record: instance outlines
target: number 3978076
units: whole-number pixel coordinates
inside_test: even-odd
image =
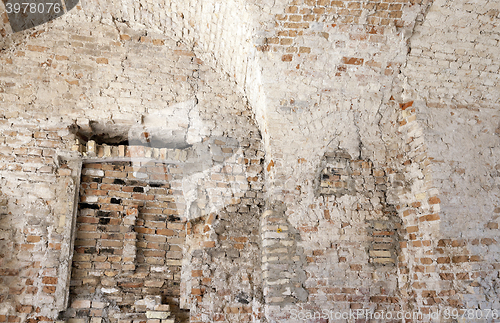
[[[46,13],[56,13],[56,14],[61,12],[62,8],[60,3],[6,3],[5,5],[7,14],[16,13],[14,14],[21,13],[41,14]]]

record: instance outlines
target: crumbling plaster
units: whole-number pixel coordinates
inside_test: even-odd
[[[325,258],[331,276],[321,277],[325,267],[311,262],[300,265],[310,274],[300,282],[310,291],[327,282],[361,293],[367,288],[365,304],[372,304],[376,286],[393,292],[401,308],[433,308],[461,304],[494,308],[499,304],[494,299],[497,268],[498,156],[498,4],[493,1],[411,1],[370,8],[370,2],[289,1],[163,2],[146,1],[101,3],[82,0],[79,7],[57,20],[30,31],[4,37],[2,81],[7,91],[0,93],[4,104],[3,112],[7,127],[26,127],[25,120],[38,119],[27,124],[33,128],[42,123],[41,116],[56,114],[43,122],[51,126],[75,124],[83,129],[91,129],[90,121],[99,121],[104,129],[139,124],[142,116],[169,105],[191,99],[214,107],[232,103],[213,103],[214,94],[229,86],[233,90],[227,102],[238,102],[236,110],[258,125],[264,148],[263,174],[268,208],[276,201],[284,201],[286,221],[301,233],[293,249],[301,259],[336,252],[335,258]],[[367,255],[352,250],[367,242],[354,233],[372,214],[352,210],[362,199],[361,194],[329,199],[315,194],[321,160],[330,147],[347,151],[352,158],[371,162],[376,170],[382,169],[388,181],[387,198],[402,219],[403,243],[396,272],[387,271],[379,278],[368,274],[373,270],[368,266],[344,268],[339,262],[340,258],[364,262]],[[227,112],[205,117],[207,135],[217,136],[227,134],[216,120]],[[283,300],[268,300],[264,316],[271,321],[283,314]],[[319,296],[308,294],[312,308],[332,305],[326,290]],[[159,80],[164,72],[174,76],[162,86],[134,82],[143,77]],[[471,271],[470,281],[480,277],[480,286],[467,287],[468,281],[450,282],[448,277],[458,278]],[[447,262],[443,254],[467,256],[472,264],[461,266],[462,258]],[[55,195],[38,184],[39,199],[52,200]],[[176,69],[193,68],[183,55],[201,65],[188,72],[171,72]],[[245,138],[245,128],[233,128],[229,132],[237,138]],[[457,239],[460,250],[440,248],[448,245],[447,239]],[[24,79],[19,86],[19,73],[42,79],[46,83]],[[18,187],[18,179],[5,180],[5,187]],[[452,284],[461,296],[473,292],[481,296],[454,297]],[[171,60],[172,52],[154,47],[176,48],[177,60]],[[69,142],[73,134],[58,129],[60,136]],[[72,167],[73,188],[78,182],[77,167]],[[91,74],[77,73],[84,66],[92,66]],[[433,292],[445,303],[428,301]],[[63,59],[77,54],[87,58],[83,60]],[[398,283],[382,286],[392,277],[398,277]],[[23,214],[25,205],[16,211],[11,205],[10,213]],[[57,48],[58,52],[48,58],[43,54]],[[294,19],[303,19],[305,25],[295,25]],[[29,135],[13,145],[29,142]],[[471,262],[479,254],[482,264]],[[480,271],[485,263],[490,273]],[[30,63],[23,67],[18,65],[23,60]],[[346,304],[336,304],[337,308],[345,309]],[[69,78],[63,74],[74,69]],[[212,320],[202,315],[200,321]],[[2,189],[7,196],[14,192]],[[100,40],[115,39],[107,44]]]

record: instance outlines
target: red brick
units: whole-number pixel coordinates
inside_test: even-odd
[[[348,57],[344,57],[342,58],[342,62],[343,64],[356,65],[362,65],[364,61],[364,59],[360,58]]]
[[[78,224],[78,231],[96,231],[97,229],[97,225],[84,224],[80,224],[79,226]]]
[[[30,250],[31,250],[35,247],[34,246],[33,244],[21,244],[20,247],[20,249],[25,251]]]
[[[454,247],[462,247],[466,245],[466,241],[462,239],[458,240],[454,240],[451,242],[451,246]]]
[[[411,101],[404,103],[400,103],[400,108],[403,110],[405,110],[413,105],[413,101]]]
[[[80,216],[82,217],[78,217],[77,220],[78,223],[86,223],[95,224],[99,223],[99,219],[95,217],[94,217]]]
[[[440,239],[438,242],[438,246],[443,247],[450,246],[451,244],[451,239]]]
[[[421,258],[420,261],[422,264],[432,264],[433,262],[434,261],[430,258]]]
[[[424,217],[425,221],[435,221],[440,219],[439,215],[437,214],[429,214]]]
[[[26,242],[32,243],[36,243],[40,241],[41,241],[41,237],[39,236],[28,236],[26,240],[28,241]]]
[[[436,296],[436,291],[423,290],[421,294],[423,295],[421,296],[425,298],[430,297],[436,297],[437,295]]]
[[[415,266],[414,267],[414,271],[417,272],[425,272],[425,266],[417,265]]]
[[[193,295],[203,295],[202,289],[198,288],[192,288],[191,293]]]
[[[489,238],[483,238],[482,240],[481,238],[481,243],[485,245],[489,245],[488,246],[492,244],[496,243],[496,240]]]
[[[453,256],[452,258],[452,262],[455,263],[469,262],[469,257],[467,256]]]
[[[166,253],[165,251],[159,250],[145,250],[143,253],[145,257],[165,257]]]
[[[408,227],[407,228],[407,233],[419,232],[417,231],[419,231],[418,226],[410,226]]]
[[[143,283],[142,282],[138,283],[130,282],[120,282],[117,284],[121,287],[126,288],[139,288],[143,287]]]
[[[439,274],[441,279],[444,280],[453,280],[454,278],[454,274],[452,273],[441,273]]]
[[[476,255],[474,256],[470,256],[469,260],[471,261],[469,262],[476,262],[481,261],[481,257]],[[500,268],[496,268],[496,269],[500,269]]]
[[[172,236],[176,235],[176,232],[172,230],[168,229],[158,229],[157,228],[156,233],[160,235]]]
[[[47,47],[37,46],[33,45],[29,45],[27,46],[28,50],[32,51],[41,52],[45,52],[47,49]]]
[[[318,232],[318,227],[305,226],[301,226],[297,229],[300,229],[298,230],[305,233],[312,232]]]
[[[194,52],[186,50],[174,50],[174,53],[177,55],[192,57],[196,57],[195,56]]]
[[[451,262],[451,259],[448,257],[439,257],[437,260],[437,262],[438,264],[449,263]]]
[[[43,289],[42,289],[44,293],[51,294],[55,293],[56,289],[56,286],[43,286]]]
[[[498,229],[499,227],[498,223],[496,222],[490,222],[485,226],[489,229]]]
[[[49,285],[53,285],[57,284],[58,278],[56,277],[43,277],[42,279],[42,283],[45,284]]]
[[[437,197],[430,197],[429,200],[429,204],[438,204],[440,203],[440,199]]]
[[[370,296],[370,301],[374,303],[386,303],[388,300],[386,296],[372,296],[371,298]]]
[[[299,53],[310,53],[311,51],[312,50],[308,47],[299,47]]]
[[[215,241],[204,241],[202,244],[203,247],[206,248],[211,248],[215,247],[216,243],[215,245]]]
[[[97,58],[96,61],[96,63],[101,64],[108,64],[108,60],[109,59],[105,58],[100,57],[102,58]]]
[[[33,310],[33,306],[29,305],[20,305],[16,306],[16,312],[21,313],[31,313]]]
[[[140,194],[132,194],[132,198],[134,199],[141,200],[153,200],[155,199],[154,195]]]
[[[155,232],[155,230],[150,228],[140,227],[136,227],[135,230],[136,232],[144,234],[154,234]]]
[[[201,270],[192,270],[192,277],[202,277],[203,275],[203,271]]]

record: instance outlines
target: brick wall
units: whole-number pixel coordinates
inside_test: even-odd
[[[261,136],[257,133],[248,133],[242,156],[235,161],[242,166],[247,182],[241,185],[245,188],[230,195],[229,200],[224,207],[215,212],[203,212],[209,206],[203,207],[203,199],[198,203],[204,215],[188,224],[188,242],[193,246],[192,251],[184,260],[190,263],[186,272],[185,290],[191,300],[191,322],[248,322],[263,320],[263,298],[260,253],[260,215],[264,206],[265,196],[263,163],[265,155]],[[235,166],[220,168],[219,174],[210,176],[215,187],[227,187],[234,180],[238,181],[239,170]]]
[[[423,138],[427,147],[428,169],[426,175],[439,192],[439,239],[432,239],[433,268],[435,267],[434,281],[440,281],[438,290],[435,283],[425,285],[425,304],[439,304],[468,309],[482,308],[497,309],[499,305],[492,293],[498,280],[498,267],[496,259],[498,207],[497,163],[493,156],[497,155],[498,137],[496,130],[500,121],[497,113],[499,104],[498,93],[492,89],[499,83],[496,74],[498,66],[497,40],[490,38],[499,18],[497,5],[486,1],[474,5],[464,1],[454,1],[453,5],[437,0],[430,8],[425,20],[416,26],[415,35],[411,40],[407,66],[402,71],[406,78],[405,96],[415,101],[416,117],[422,128]]]
[[[2,174],[3,210],[1,218],[1,227],[2,261],[0,279],[2,283],[1,294],[2,312],[3,318],[13,321],[23,321],[30,314],[47,320],[64,304],[66,297],[64,290],[69,279],[64,271],[70,256],[69,246],[75,189],[75,177],[78,177],[77,166],[71,159],[70,148],[72,135],[65,127],[41,127],[35,123],[31,124],[20,121],[10,122],[4,119],[2,126],[2,140],[4,144],[2,154]],[[57,151],[67,149],[68,154],[58,155]],[[29,190],[34,194],[26,195]],[[61,200],[54,200],[57,195]]]
[[[1,178],[4,210],[0,219],[1,244],[7,251],[1,253],[1,294],[0,319],[14,321],[39,320],[54,320],[66,307],[67,286],[69,282],[68,269],[71,263],[72,244],[73,202],[80,180],[80,164],[84,158],[104,158],[120,152],[116,141],[106,149],[99,144],[93,154],[78,144],[92,138],[102,140],[119,137],[118,142],[129,140],[129,131],[149,132],[154,139],[159,136],[154,123],[161,119],[170,130],[159,141],[164,145],[157,155],[151,154],[151,147],[137,150],[137,159],[165,158],[177,164],[187,157],[170,148],[178,144],[175,140],[167,141],[164,137],[185,139],[203,149],[196,160],[190,160],[190,176],[176,183],[175,191],[185,189],[188,194],[175,201],[175,212],[193,212],[193,219],[215,213],[230,203],[247,203],[241,210],[255,215],[253,199],[262,199],[262,159],[265,154],[260,144],[261,138],[248,105],[227,78],[206,65],[186,47],[165,36],[146,29],[119,29],[94,21],[65,24],[76,17],[64,16],[44,32],[23,32],[29,38],[18,39],[16,34],[9,41],[20,40],[13,51],[2,51],[0,103],[2,140]],[[216,240],[212,229],[190,240],[191,252],[202,246],[205,239],[211,247]],[[191,293],[185,292],[179,301],[186,309],[191,309]],[[16,78],[19,74],[34,75],[40,81],[34,85],[31,78]],[[98,304],[92,310],[106,312],[98,299],[93,298]],[[214,284],[228,285],[225,281],[214,280]],[[184,290],[192,290],[185,279]],[[162,62],[155,67],[149,64],[153,61]],[[134,161],[132,167],[140,167],[140,162]],[[154,175],[164,179],[165,175],[161,172]],[[205,201],[193,205],[199,197]],[[245,235],[235,234],[239,241]],[[221,266],[221,273],[230,268]],[[151,302],[161,305],[154,297]],[[189,265],[184,271],[191,274]]]
[[[82,170],[82,176],[78,216],[76,220],[75,246],[72,267],[69,309],[65,315],[69,317],[102,317],[106,320],[117,321],[115,313],[126,314],[141,314],[141,302],[149,296],[160,296],[163,303],[171,305],[177,317],[187,316],[179,312],[181,262],[186,236],[186,224],[178,216],[184,212],[175,204],[175,195],[181,193],[170,185],[180,176],[177,165],[167,165],[160,163],[151,163],[143,168],[143,173],[148,174],[147,178],[135,178],[133,165],[129,162],[119,163],[99,163],[85,164]],[[86,306],[92,302],[100,302],[98,309]],[[159,173],[164,177],[160,181],[154,177]],[[130,319],[139,319],[142,317],[130,315]]]
[[[198,165],[175,188],[184,192],[175,202],[187,222],[179,295],[180,306],[190,310],[192,322],[286,320],[292,309],[418,309],[428,312],[450,308],[497,308],[498,180],[497,46],[498,9],[493,1],[482,0],[474,4],[463,1],[292,1],[162,2],[143,0],[128,4],[85,2],[65,16],[39,28],[11,36],[4,18],[1,23],[0,82],[1,145],[0,178],[3,210],[0,216],[0,243],[6,251],[1,256],[0,321],[52,320],[64,309],[68,263],[71,252],[72,199],[79,185],[81,159],[115,158],[114,162],[129,162],[140,174],[141,162],[126,156],[123,140],[134,139],[149,147],[135,149],[136,157],[175,162]],[[324,167],[328,152],[346,152],[345,167]],[[152,296],[135,306],[151,311],[163,301]],[[261,220],[262,211],[274,212],[278,204],[284,203],[283,211]],[[186,147],[194,144],[205,153],[194,158]],[[104,302],[78,303],[98,312]],[[92,150],[74,142],[98,141]],[[271,263],[277,253],[276,271],[259,265]],[[135,262],[146,260],[135,247]],[[218,154],[219,162],[209,158],[209,152]],[[133,255],[131,242],[122,248]],[[372,266],[378,258],[386,265]]]

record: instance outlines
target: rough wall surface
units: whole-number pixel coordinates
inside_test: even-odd
[[[185,281],[184,307],[191,308],[191,294],[201,282],[191,282],[191,263],[186,259],[199,248],[210,248],[218,258],[228,257],[230,264],[256,242],[227,228],[228,256],[222,246],[216,245],[218,235],[211,226],[219,225],[218,212],[234,204],[227,212],[241,215],[243,228],[247,229],[259,206],[263,184],[261,160],[264,155],[258,130],[252,120],[252,113],[231,82],[196,58],[192,51],[163,35],[155,35],[152,31],[128,29],[122,33],[116,26],[87,21],[66,29],[66,22],[54,23],[48,30],[26,33],[16,45],[4,51],[2,58],[2,98],[3,134],[2,182],[5,210],[2,215],[2,242],[8,252],[2,253],[2,318],[15,321],[28,319],[51,320],[58,318],[58,312],[66,310],[65,296],[68,291],[68,268],[71,263],[74,213],[74,198],[79,186],[82,157],[104,158],[110,156],[127,158],[136,173],[144,160],[164,158],[168,163],[186,162],[186,176],[175,182],[182,196],[176,203],[175,211],[186,221],[209,221],[197,233],[189,245],[182,246],[186,256]],[[130,155],[119,154],[124,142],[142,144],[146,149]],[[251,262],[247,274],[259,287],[258,279],[253,279],[253,270],[259,271],[259,265],[250,261],[259,255],[252,251],[249,257],[241,259]],[[106,149],[98,145],[79,145],[90,139],[109,144]],[[223,288],[229,288],[238,282],[225,277]],[[33,73],[35,78],[17,79],[17,75],[27,75]],[[92,277],[106,276],[104,272],[94,271]],[[24,187],[36,193],[27,197]],[[203,286],[213,286],[210,281],[203,281]],[[256,292],[249,286],[248,296]],[[253,234],[257,236],[258,224]]]
[[[424,21],[416,27],[409,44],[410,50],[407,63],[402,73],[406,81],[404,95],[414,100],[418,119],[423,128],[434,184],[440,194],[440,217],[437,267],[444,282],[440,286],[443,290],[438,296],[445,296],[455,293],[464,297],[451,296],[450,305],[457,303],[466,308],[498,308],[498,251],[498,222],[499,188],[498,183],[499,129],[499,67],[500,57],[498,51],[500,8],[498,3],[490,1],[435,1],[429,10]]]
[[[323,322],[312,314],[357,311],[422,313],[415,321],[452,321],[453,310],[500,310],[498,300],[499,132],[499,4],[492,0],[380,1],[283,0],[279,1],[125,1],[83,2],[65,16],[34,29],[12,34],[5,13],[1,22],[0,111],[2,115],[0,243],[3,251],[0,260],[0,321],[71,319],[80,322],[108,320],[168,320],[166,313],[180,307],[176,320],[196,322]],[[163,209],[148,210],[148,195],[134,197],[126,181],[114,183],[120,173],[151,191],[156,201],[174,194],[179,238],[176,269],[168,267],[170,245],[160,230],[170,230]],[[116,255],[99,264],[101,248],[79,244],[106,245],[107,225],[101,218],[115,221],[129,236],[115,236]],[[99,296],[103,289],[116,291],[113,310]],[[104,205],[124,208],[105,218],[94,213]],[[74,307],[67,300],[82,291],[93,297],[81,298]],[[178,166],[182,177],[157,169]],[[100,188],[109,171],[115,186]],[[150,249],[141,239],[167,242]],[[83,201],[90,184],[94,207]],[[103,169],[82,167],[89,159]],[[98,236],[90,230],[85,221],[95,222]],[[159,181],[173,191],[159,191]],[[148,214],[158,216],[146,225]],[[146,163],[160,163],[150,171]],[[77,275],[91,276],[85,283]]]
[[[133,173],[133,165],[129,162],[85,164],[82,171],[81,196],[76,226],[75,249],[72,266],[69,307],[65,314],[68,317],[104,317],[112,321],[117,312],[123,315],[140,314],[141,305],[146,308],[148,298],[160,297],[159,306],[163,297],[168,304],[177,305],[173,310],[179,315],[180,282],[182,253],[186,238],[185,222],[181,222],[179,215],[183,210],[177,206],[175,195],[181,192],[172,188],[175,177],[181,177],[177,166],[152,163],[144,167],[144,173],[155,180],[154,184],[142,179],[131,179],[128,173]],[[164,174],[163,178],[157,179],[158,174]]]

